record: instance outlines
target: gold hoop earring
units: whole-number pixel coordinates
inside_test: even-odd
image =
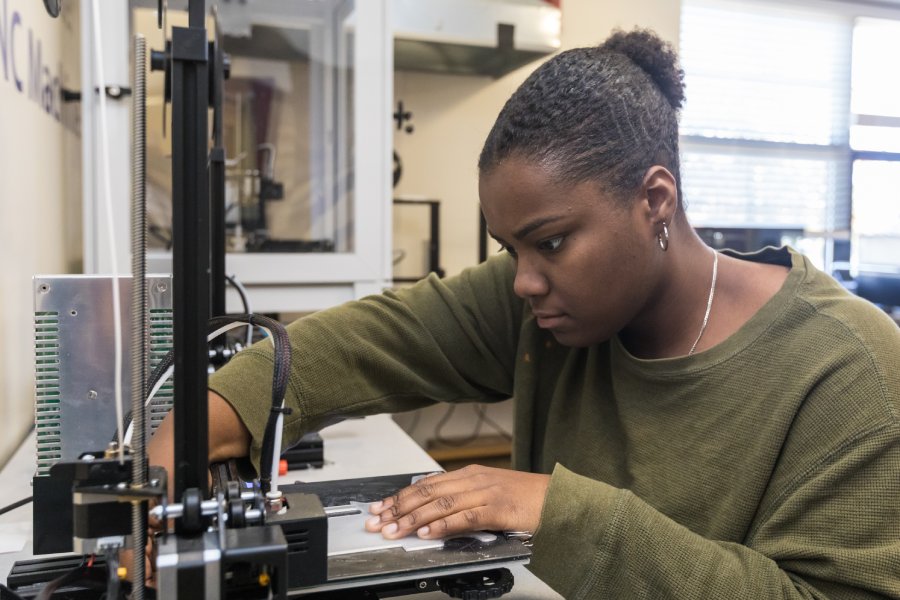
[[[662,251],[667,251],[669,244],[669,234],[666,222],[664,220],[662,223],[663,231],[657,235],[658,244]]]

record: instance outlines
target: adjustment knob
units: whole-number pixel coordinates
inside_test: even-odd
[[[513,589],[514,577],[508,569],[495,569],[487,571],[469,574],[463,574],[447,578],[442,578],[439,582],[439,586],[442,592],[454,598],[459,598],[463,600],[486,600],[500,597]]]

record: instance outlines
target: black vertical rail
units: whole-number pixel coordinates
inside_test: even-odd
[[[225,193],[225,151],[223,147],[217,146],[212,149],[210,156],[211,214],[211,282],[212,286],[211,305],[211,312],[213,316],[222,316],[226,314],[226,234]],[[225,338],[224,334],[215,342],[224,344]]]
[[[211,105],[213,109],[213,147],[210,156],[211,222],[211,283],[212,287],[211,310],[213,316],[221,316],[226,314],[226,227],[225,192],[225,160],[226,156],[223,139],[223,108],[224,104],[223,91],[225,72],[224,56],[221,46],[222,40],[217,27],[215,44],[213,51],[213,67],[211,81]],[[224,346],[225,335],[214,342]]]
[[[172,28],[172,66],[173,230],[174,370],[175,382],[174,413],[175,418],[174,471],[175,497],[180,500],[187,489],[196,488],[206,498],[208,485],[208,432],[207,373],[208,357],[206,330],[210,309],[210,223],[209,176],[207,164],[208,131],[207,120],[209,81],[207,33],[205,27],[205,1],[191,0],[189,4],[189,28]],[[175,524],[177,533],[190,535],[199,531],[189,530],[182,519]]]
[[[205,0],[188,0],[189,26],[191,28],[201,28],[205,29],[207,12]]]

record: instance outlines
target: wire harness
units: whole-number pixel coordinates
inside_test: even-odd
[[[231,329],[247,325],[260,327],[268,332],[268,338],[274,346],[274,366],[271,407],[262,442],[260,468],[260,486],[264,494],[277,489],[278,465],[283,426],[284,416],[290,413],[290,409],[285,407],[284,403],[290,372],[292,347],[284,325],[274,319],[259,314],[241,314],[216,317],[209,320],[208,327],[209,331],[208,340],[212,340]],[[174,370],[174,352],[170,351],[160,361],[147,381],[147,396],[146,407]],[[131,437],[132,420],[130,414],[125,417],[123,428],[130,430],[125,436],[126,445]],[[117,431],[114,439],[119,436]]]

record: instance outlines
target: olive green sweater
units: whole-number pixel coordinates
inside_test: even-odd
[[[295,351],[287,401],[294,411],[285,424],[287,441],[344,416],[410,409],[435,402],[492,401],[515,397],[515,468],[553,474],[529,568],[567,598],[773,599],[778,598],[900,598],[900,330],[883,312],[852,296],[798,254],[782,248],[744,258],[792,266],[783,288],[739,331],[720,345],[691,357],[644,361],[631,356],[617,340],[584,349],[563,348],[535,324],[527,305],[512,293],[513,263],[502,256],[445,281],[432,277],[413,287],[351,303],[304,318],[288,327]],[[236,409],[252,433],[256,457],[270,403],[272,351],[263,344],[243,352],[209,381]]]

